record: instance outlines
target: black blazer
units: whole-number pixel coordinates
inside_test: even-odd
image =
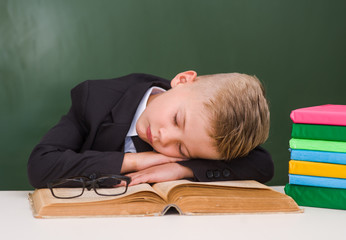
[[[78,85],[71,90],[72,105],[68,113],[47,133],[33,150],[28,161],[28,175],[31,185],[36,188],[46,187],[47,182],[58,178],[76,176],[98,176],[104,174],[119,174],[121,169],[124,155],[123,148],[125,138],[130,126],[138,105],[146,91],[154,85],[166,89],[170,88],[169,81],[155,76],[144,74],[132,74],[120,78],[105,80],[89,80]],[[269,153],[260,147],[256,147],[247,157],[235,159],[229,162],[212,160],[196,159],[180,162],[180,164],[190,168],[193,172],[196,181],[206,181],[239,180],[251,179],[263,182],[269,181],[273,175],[273,163]]]

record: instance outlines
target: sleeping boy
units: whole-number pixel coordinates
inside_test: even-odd
[[[269,110],[263,87],[258,79],[254,76],[236,73],[228,73],[198,76],[195,71],[186,71],[178,74],[170,81],[149,74],[133,74],[113,79],[84,81],[71,90],[72,105],[68,112],[41,140],[31,153],[28,163],[28,174],[31,185],[36,188],[46,187],[48,182],[60,178],[84,176],[94,179],[105,174],[129,175],[132,179],[131,185],[147,182],[151,183],[182,179],[191,179],[197,181],[256,180],[263,183],[269,181],[273,175],[273,163],[269,153],[259,145],[266,141],[269,131]]]

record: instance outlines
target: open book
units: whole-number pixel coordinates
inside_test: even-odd
[[[153,216],[164,215],[172,206],[181,214],[187,215],[208,214],[252,213],[287,212],[301,212],[301,210],[291,197],[273,190],[265,185],[259,183],[255,181],[233,181],[213,182],[209,183],[205,182],[193,182],[185,180],[179,180],[169,182],[157,183],[152,186],[148,184],[142,184],[129,187],[128,191],[123,195],[112,197],[105,197],[97,195],[93,190],[89,191],[85,191],[81,197],[70,199],[58,199],[53,197],[49,189],[38,189],[28,196],[32,207],[34,216],[38,218],[61,217],[77,217],[135,215],[142,216]],[[71,188],[67,188],[63,191],[76,191],[76,189]]]

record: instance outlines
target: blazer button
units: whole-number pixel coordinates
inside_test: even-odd
[[[219,178],[221,175],[220,171],[219,170],[215,170],[213,173],[215,178]]]
[[[224,169],[223,172],[222,172],[224,177],[228,177],[232,174],[231,173],[229,169]]]
[[[97,175],[94,173],[92,173],[89,177],[89,179],[93,180],[97,178]]]
[[[213,171],[209,170],[206,172],[207,178],[209,178],[210,179],[214,177]]]

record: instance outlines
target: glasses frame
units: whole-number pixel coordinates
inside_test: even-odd
[[[57,179],[51,182],[47,183],[47,187],[50,189],[51,193],[55,198],[62,199],[69,199],[76,198],[82,196],[85,190],[86,187],[89,192],[92,188],[95,192],[95,193],[101,196],[116,196],[121,195],[126,193],[128,189],[128,187],[131,181],[131,178],[127,176],[117,175],[103,175],[97,178],[79,177],[64,178],[58,179]],[[116,194],[103,194],[98,192],[97,190],[99,187],[98,182],[102,181],[103,179],[107,179],[109,178],[113,178],[119,180],[125,181],[126,183],[125,189],[124,192]],[[60,185],[64,182],[66,182],[66,181],[82,183],[82,188],[81,194],[75,196],[69,197],[60,197],[55,195],[53,190],[55,185]]]

